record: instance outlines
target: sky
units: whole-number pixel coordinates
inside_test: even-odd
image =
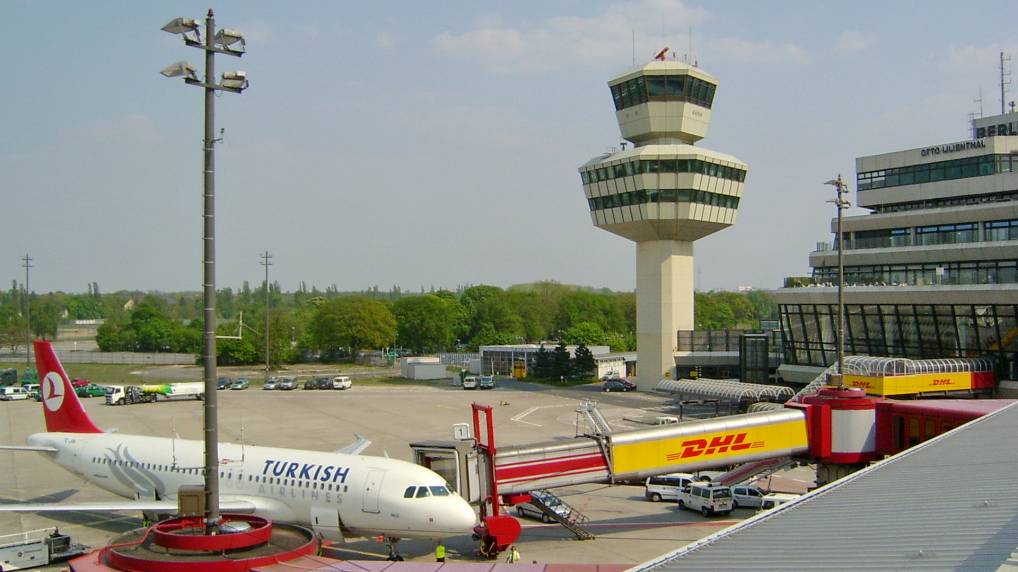
[[[264,279],[260,253],[271,253],[270,278],[291,291],[301,284],[350,290],[399,286],[405,291],[482,284],[503,286],[544,280],[631,292],[635,286],[635,244],[592,226],[577,168],[621,142],[607,80],[649,60],[666,45],[719,80],[710,129],[700,146],[736,156],[750,166],[736,225],[696,242],[696,289],[779,288],[785,276],[809,274],[808,252],[829,239],[834,190],[823,183],[841,173],[855,190],[854,157],[968,139],[969,114],[1000,112],[999,53],[1018,56],[1018,38],[997,19],[1014,17],[1012,2],[797,2],[638,0],[633,1],[453,2],[221,1],[214,5],[217,28],[238,29],[247,40],[244,58],[216,57],[216,71],[245,70],[252,84],[242,95],[224,94],[216,99],[216,128],[225,130],[216,150],[217,286],[235,288]],[[101,292],[202,290],[202,90],[157,73],[171,63],[186,59],[202,69],[202,53],[159,29],[174,17],[204,18],[208,3],[96,2],[3,0],[0,59],[6,72],[0,83],[0,286],[25,281],[21,258],[30,255],[32,291],[84,292],[95,281]],[[1018,98],[1013,84],[1006,99]]]

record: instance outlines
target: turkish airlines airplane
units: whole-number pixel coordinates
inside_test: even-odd
[[[325,538],[342,541],[345,537],[386,536],[392,560],[398,558],[395,547],[400,538],[438,539],[470,533],[478,520],[470,504],[449,489],[443,478],[429,469],[405,461],[356,454],[368,444],[363,438],[336,453],[220,443],[220,509],[224,512],[252,513],[272,520],[306,525]],[[91,421],[74,392],[67,375],[47,340],[34,341],[47,432],[29,435],[27,446],[2,446],[1,449],[40,452],[70,472],[129,501],[79,503],[29,503],[0,505],[0,511],[38,512],[49,511],[143,511],[167,514],[176,512],[176,493],[181,485],[203,485],[204,442],[200,441],[103,432]]]

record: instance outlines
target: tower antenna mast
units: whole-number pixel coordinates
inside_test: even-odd
[[[1001,114],[1005,114],[1006,98],[1005,91],[1007,86],[1011,85],[1011,81],[1007,78],[1011,75],[1010,71],[1005,69],[1005,62],[1010,62],[1011,58],[1010,56],[1005,57],[1003,50],[1000,54],[1000,98]]]

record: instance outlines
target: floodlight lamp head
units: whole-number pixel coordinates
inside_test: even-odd
[[[185,61],[179,61],[163,69],[160,73],[166,77],[170,78],[175,77],[181,77],[181,76],[193,79],[197,79],[196,70],[191,64]]]
[[[217,45],[234,52],[245,52],[246,43],[242,34],[236,30],[224,28],[219,30],[214,36],[214,40]],[[234,45],[239,43],[239,47]]]
[[[239,71],[227,72],[222,73],[221,84],[224,88],[234,91],[241,91],[247,88],[249,84],[246,76],[246,72],[238,70]]]
[[[199,25],[198,20],[186,18],[176,18],[162,27],[162,30],[174,34],[184,34],[189,32],[193,32],[197,33],[199,29]]]

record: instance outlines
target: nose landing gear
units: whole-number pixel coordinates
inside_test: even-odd
[[[396,562],[399,561],[404,561],[404,558],[398,553],[397,549],[397,545],[401,538],[391,537],[386,537],[385,543],[389,550],[389,555],[387,560]]]

